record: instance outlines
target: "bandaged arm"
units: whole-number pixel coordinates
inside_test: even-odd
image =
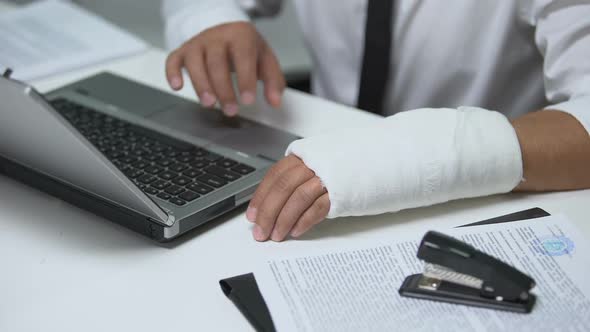
[[[330,202],[329,218],[345,216],[377,214],[430,205],[457,199],[506,193],[518,188],[522,190],[557,190],[590,188],[590,139],[581,124],[572,116],[563,112],[548,111],[534,112],[512,122],[500,113],[473,107],[461,107],[457,109],[421,109],[399,113],[385,119],[377,125],[363,128],[345,129],[296,141],[288,147],[287,154],[295,154],[318,176],[328,191]],[[526,167],[523,173],[523,155]]]
[[[287,152],[295,154],[319,177],[328,191],[331,205],[328,218],[344,216],[377,214],[445,202],[450,200],[509,192],[522,181],[522,163],[520,147],[516,133],[508,120],[502,114],[477,108],[463,107],[458,109],[422,109],[399,113],[383,120],[380,124],[365,128],[345,129],[296,141],[289,146]]]

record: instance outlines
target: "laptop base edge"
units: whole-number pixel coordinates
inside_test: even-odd
[[[125,208],[117,206],[101,198],[63,183],[31,169],[0,156],[0,173],[27,185],[42,191],[80,208],[88,211],[100,216],[159,242],[164,242],[170,239],[164,239],[165,227],[155,222],[149,221],[147,217]]]

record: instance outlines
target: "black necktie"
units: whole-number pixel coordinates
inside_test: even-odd
[[[385,94],[389,73],[389,67],[391,55],[393,0],[368,0],[367,16],[365,34],[364,52],[357,107],[374,113],[381,114],[383,106]]]

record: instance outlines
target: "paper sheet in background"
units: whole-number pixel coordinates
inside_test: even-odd
[[[69,2],[54,0],[48,0],[17,8],[0,14],[0,67],[10,67],[14,72],[13,76],[18,79],[27,81],[35,79],[134,54],[144,50],[148,47],[144,42],[101,18],[84,10]]]
[[[422,271],[422,265],[416,257],[417,247],[423,235],[418,233],[413,239],[390,241],[385,245],[268,261],[254,272],[262,294],[269,308],[277,331],[505,331],[509,330],[530,331],[590,331],[590,245],[564,216],[552,216],[532,220],[453,229],[442,232],[461,239],[531,275],[538,282],[533,292],[538,298],[532,314],[519,314],[399,297],[398,290],[405,277]]]

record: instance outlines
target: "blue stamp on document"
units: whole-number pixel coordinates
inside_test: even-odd
[[[573,253],[575,246],[573,241],[568,238],[564,236],[547,236],[540,239],[541,245],[545,254],[551,256],[558,256],[567,255]]]

